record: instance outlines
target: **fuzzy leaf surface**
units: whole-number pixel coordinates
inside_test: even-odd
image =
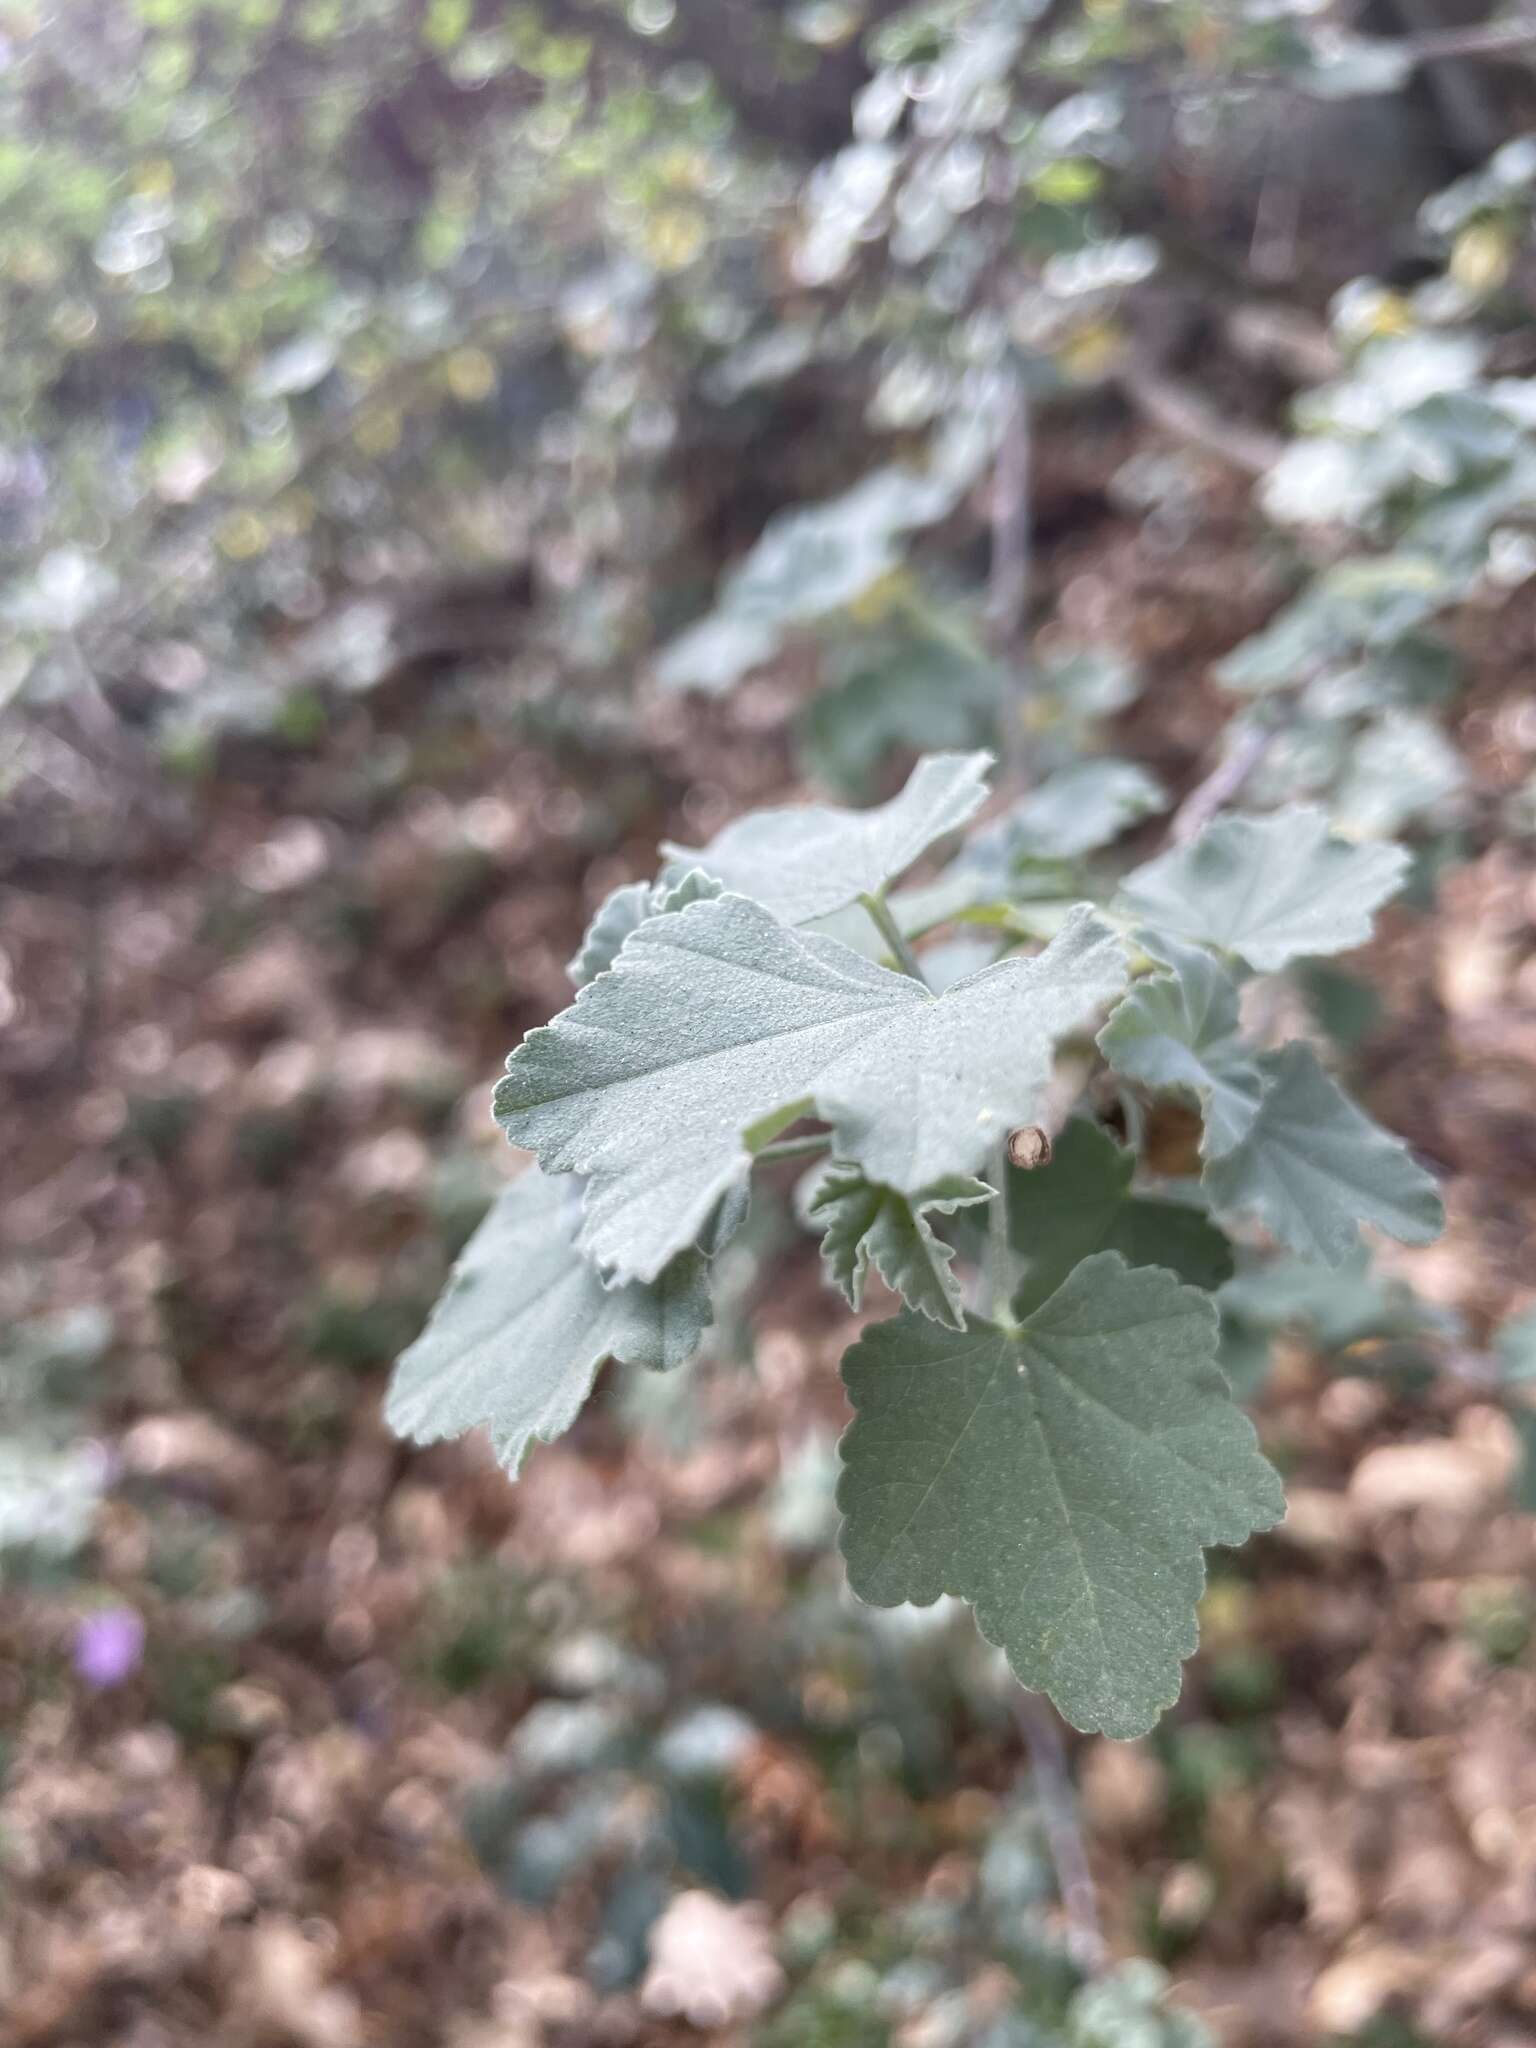
[[[868,894],[875,894],[908,869],[931,844],[968,822],[985,799],[990,754],[932,754],[917,764],[902,792],[885,804],[864,811],[825,805],[790,805],[754,813],[728,826],[702,850],[664,844],[665,855],[713,875],[728,889],[762,903],[787,924],[802,924],[830,914]]]
[[[1085,1119],[1073,1118],[1062,1130],[1049,1165],[1026,1171],[1009,1169],[1009,1239],[1029,1262],[1018,1310],[1044,1299],[1075,1266],[1095,1252],[1115,1251],[1132,1267],[1165,1266],[1191,1284],[1211,1291],[1232,1275],[1233,1263],[1229,1242],[1199,1210],[1176,1201],[1132,1193],[1135,1153],[1119,1147],[1107,1133]]]
[[[1404,1144],[1377,1125],[1346,1097],[1307,1046],[1295,1042],[1258,1059],[1266,1088],[1259,1112],[1243,1141],[1230,1154],[1206,1164],[1202,1181],[1217,1211],[1252,1215],[1294,1252],[1338,1268],[1358,1246],[1358,1225],[1371,1224],[1407,1245],[1425,1245],[1444,1228],[1444,1206],[1434,1179],[1413,1160]]]
[[[956,1330],[964,1326],[961,1289],[951,1267],[954,1249],[937,1237],[927,1219],[929,1213],[951,1214],[957,1209],[989,1200],[994,1193],[987,1183],[969,1176],[952,1176],[908,1197],[867,1179],[857,1170],[834,1165],[822,1179],[808,1209],[811,1221],[824,1225],[822,1255],[828,1274],[855,1310],[862,1306],[864,1284],[870,1264],[913,1310]]]
[[[1339,953],[1363,943],[1370,936],[1374,913],[1400,886],[1410,860],[1404,848],[1386,843],[1354,845],[1330,835],[1326,814],[1314,807],[1296,807],[1271,817],[1226,816],[1211,821],[1189,845],[1175,848],[1129,874],[1122,885],[1121,905],[1159,932],[1233,952],[1260,970],[1273,970],[1298,957]]]
[[[1234,1545],[1281,1517],[1284,1495],[1216,1364],[1217,1316],[1211,1300],[1160,1269],[1133,1269],[1112,1252],[1090,1257],[1016,1329],[972,1319],[956,1334],[910,1314],[874,1327],[844,1358],[843,1377],[857,1416],[841,1442],[842,1543],[853,1591],[871,1604],[930,1603],[946,1591],[972,1602],[983,1634],[1001,1647],[1024,1685],[1048,1692],[1073,1726],[1123,1738],[1143,1733],[1178,1694],[1180,1662],[1195,1649],[1205,1545]]]
[[[500,1462],[515,1476],[534,1437],[550,1442],[572,1426],[605,1360],[670,1370],[692,1356],[712,1318],[702,1255],[683,1252],[654,1283],[605,1288],[599,1274],[575,1251],[574,1234],[579,1218],[579,1190],[530,1167],[502,1191],[467,1244],[424,1332],[398,1360],[384,1412],[396,1434],[420,1443],[441,1441],[484,1425]]]
[[[1198,1099],[1203,1119],[1202,1154],[1217,1158],[1231,1151],[1249,1129],[1259,1108],[1262,1082],[1255,1058],[1239,1034],[1239,991],[1209,953],[1168,940],[1144,937],[1145,948],[1166,963],[1168,971],[1137,983],[1118,1005],[1097,1041],[1113,1071],[1152,1089],[1185,1091]]]
[[[951,1175],[975,1173],[1003,1132],[1028,1118],[1052,1065],[1054,1046],[1122,990],[1126,972],[1122,946],[1103,921],[1081,906],[1043,955],[999,962],[935,996],[910,977],[888,971],[825,937],[798,934],[754,902],[729,894],[644,923],[627,941],[611,969],[582,990],[573,1005],[516,1049],[496,1093],[496,1116],[514,1143],[534,1149],[547,1171],[573,1171],[588,1177],[579,1250],[617,1278],[653,1279],[672,1256],[693,1243],[720,1198],[745,1180],[751,1164],[750,1140],[812,1112],[832,1125],[834,1155],[907,1196]]]
[[[567,966],[568,977],[578,989],[611,966],[626,938],[652,915],[673,913],[693,902],[722,894],[721,884],[698,869],[691,869],[674,881],[653,883],[639,882],[617,885],[594,914],[579,950]]]

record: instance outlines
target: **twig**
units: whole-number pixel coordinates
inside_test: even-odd
[[[1053,1710],[1040,1695],[1020,1689],[1014,1692],[1014,1711],[1024,1738],[1066,1922],[1069,1947],[1080,1966],[1091,1973],[1102,1968],[1107,1958],[1095,1887],[1079,1822],[1061,1730]]]
[[[1253,724],[1248,727],[1236,744],[1184,800],[1175,816],[1171,829],[1171,838],[1177,845],[1191,840],[1218,811],[1237,794],[1249,776],[1262,760],[1277,736],[1277,726]]]
[[[859,901],[871,918],[885,941],[902,972],[913,978],[926,987],[927,981],[920,964],[899,927],[883,895],[878,893],[868,893],[860,896]]]
[[[1139,362],[1133,362],[1120,371],[1118,381],[1128,401],[1152,423],[1251,476],[1265,474],[1279,458],[1287,444],[1279,437],[1221,414],[1195,392]]]

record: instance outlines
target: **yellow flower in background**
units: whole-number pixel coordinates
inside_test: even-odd
[[[649,260],[662,272],[673,273],[683,270],[696,260],[705,247],[708,233],[705,217],[692,209],[669,208],[656,213],[646,224],[642,236],[642,245]]]
[[[491,356],[483,349],[468,347],[452,351],[444,365],[445,382],[452,396],[462,403],[471,404],[483,401],[495,391],[498,380],[497,368]]]
[[[1470,295],[1484,296],[1498,290],[1506,281],[1510,273],[1513,253],[1511,239],[1506,226],[1492,221],[1472,223],[1457,236],[1448,266],[1451,279]]]

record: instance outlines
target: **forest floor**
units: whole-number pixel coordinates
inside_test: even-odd
[[[797,793],[785,729],[800,687],[791,665],[714,707],[653,707],[627,760],[537,747],[461,685],[405,686],[343,712],[306,748],[231,747],[167,829],[123,813],[17,819],[4,852],[5,948],[22,1004],[0,1052],[9,1099],[2,1235],[34,1307],[103,1306],[116,1332],[99,1393],[117,1472],[82,1579],[0,1594],[3,1915],[0,2038],[9,2048],[223,2048],[845,2040],[917,2048],[979,2038],[1009,1983],[995,1960],[960,1965],[963,2019],[946,2034],[918,1995],[903,2014],[752,2035],[749,2015],[781,1990],[763,1927],[793,1956],[855,1955],[891,1905],[960,1912],[1026,1768],[1022,1727],[958,1625],[872,1635],[843,1605],[827,1543],[826,1454],[843,1412],[834,1368],[851,1320],[819,1290],[810,1241],[750,1316],[756,1372],[723,1361],[670,1388],[614,1389],[512,1489],[476,1441],[416,1454],[390,1441],[379,1416],[389,1360],[415,1332],[474,1204],[511,1161],[488,1118],[489,1085],[508,1046],[566,1000],[563,963],[611,883],[650,872],[658,834],[697,838],[748,806]],[[1200,1652],[1167,1727],[1135,1746],[1067,1738],[1098,1910],[1112,1954],[1151,1953],[1233,2048],[1340,2037],[1514,2048],[1536,2034],[1536,1522],[1509,1507],[1509,1427],[1467,1379],[1407,1391],[1363,1352],[1330,1364],[1282,1341],[1259,1414],[1292,1491],[1289,1521],[1213,1577]],[[1481,1337],[1536,1269],[1536,854],[1502,843],[1444,871],[1433,907],[1392,913],[1367,968],[1384,1008],[1357,1056],[1363,1094],[1447,1179],[1449,1235],[1396,1267]],[[1046,448],[1040,489],[1044,615],[1138,654],[1154,678],[1115,743],[1187,788],[1220,720],[1202,672],[1274,604],[1239,495],[1212,482],[1196,532],[1172,553],[1094,494],[1125,451]],[[668,2020],[636,1961],[656,1876],[761,1902],[731,1924],[762,1984],[723,2026]],[[1515,598],[1475,645],[1459,743],[1491,787],[1532,736],[1532,606]],[[71,1661],[84,1601],[130,1606],[147,1625],[142,1660],[118,1685],[89,1684]],[[719,1750],[671,1804],[667,1856],[652,1857],[665,1736]],[[618,1792],[594,1821],[580,1795],[600,1783]],[[635,797],[615,831],[615,777]]]

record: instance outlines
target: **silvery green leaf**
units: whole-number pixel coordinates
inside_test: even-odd
[[[706,695],[722,695],[753,669],[763,665],[777,653],[782,638],[781,631],[765,620],[717,610],[707,615],[670,641],[658,660],[656,674],[661,687],[669,691],[696,691]]]
[[[829,915],[864,896],[876,894],[913,864],[931,844],[967,823],[985,799],[989,753],[930,755],[917,764],[902,791],[885,804],[863,811],[816,804],[785,806],[754,813],[726,827],[702,850],[664,844],[669,859],[689,864],[718,879],[726,888],[763,904],[786,923],[800,924]]]
[[[1337,1269],[1290,1257],[1274,1258],[1245,1271],[1222,1286],[1218,1298],[1222,1312],[1265,1332],[1300,1327],[1321,1352],[1339,1351],[1368,1338],[1401,1338],[1429,1331],[1448,1335],[1454,1322],[1444,1312],[1420,1301],[1403,1282],[1378,1273],[1362,1245]]]
[[[951,1328],[963,1328],[961,1289],[951,1269],[953,1249],[937,1237],[927,1219],[929,1212],[944,1214],[992,1199],[993,1189],[971,1176],[953,1176],[907,1196],[865,1178],[858,1170],[834,1164],[820,1179],[808,1209],[811,1223],[825,1229],[822,1251],[827,1273],[854,1309],[861,1308],[866,1274],[871,1264],[911,1308]]]
[[[621,884],[610,892],[591,919],[578,951],[567,965],[567,974],[574,986],[580,988],[611,966],[623,943],[651,912],[652,885],[644,881]]]
[[[1127,876],[1121,888],[1121,903],[1128,912],[1164,934],[1220,947],[1262,970],[1277,969],[1296,957],[1339,953],[1362,943],[1370,937],[1374,911],[1399,888],[1410,861],[1405,849],[1389,843],[1354,845],[1330,835],[1326,814],[1312,807],[1299,807],[1271,817],[1219,816],[1189,844],[1174,848]]]
[[[567,975],[578,989],[611,966],[626,938],[650,916],[673,913],[693,902],[722,894],[722,885],[699,869],[692,868],[653,884],[640,882],[619,885],[609,894],[591,920],[579,951],[567,965]]]
[[[1412,711],[1388,709],[1364,728],[1355,740],[1344,775],[1332,798],[1331,809],[1336,823],[1353,836],[1367,838],[1389,833],[1438,806],[1465,786],[1466,772],[1460,755],[1433,721]]]
[[[846,659],[840,679],[819,690],[799,724],[802,755],[811,769],[846,792],[859,794],[878,765],[895,749],[918,753],[932,750],[974,748],[992,738],[1008,683],[1004,671],[958,631],[937,627],[897,639],[883,638],[872,647],[861,641],[856,658]]]
[[[1493,1338],[1492,1352],[1500,1373],[1507,1382],[1525,1384],[1536,1382],[1536,1307],[1508,1317]]]
[[[513,1142],[533,1148],[547,1169],[587,1175],[581,1253],[620,1278],[652,1279],[674,1254],[693,1244],[716,1204],[749,1173],[752,1149],[802,1114],[817,1114],[832,1125],[834,1154],[909,1196],[948,1175],[974,1173],[1009,1127],[1029,1119],[1060,1039],[1085,1025],[1125,985],[1124,949],[1102,920],[1081,906],[1043,955],[1003,960],[939,995],[828,940],[792,931],[756,902],[728,894],[646,922],[627,941],[612,968],[581,991],[574,1005],[516,1049],[496,1093],[496,1115]]]
[[[1239,1033],[1238,988],[1206,951],[1144,934],[1145,947],[1171,971],[1135,983],[1099,1035],[1098,1045],[1114,1072],[1152,1089],[1186,1091],[1198,1100],[1203,1120],[1202,1151],[1206,1157],[1220,1157],[1240,1141],[1257,1113],[1262,1085],[1255,1059]]]
[[[1132,1193],[1136,1156],[1087,1119],[1073,1117],[1063,1129],[1049,1163],[1027,1171],[1010,1168],[1008,1179],[1010,1239],[1027,1262],[1023,1286],[1015,1300],[1015,1310],[1044,1299],[1074,1267],[1094,1252],[1116,1251],[1133,1267],[1155,1265],[1170,1268],[1184,1280],[1210,1290],[1232,1273],[1231,1249],[1223,1235],[1198,1208],[1175,1200]]]
[[[1349,99],[1401,92],[1411,77],[1418,59],[1415,51],[1401,39],[1370,38],[1336,30],[1314,35],[1315,62],[1292,75],[1297,88],[1321,99]]]
[[[1168,798],[1158,780],[1137,763],[1111,758],[1089,758],[1056,771],[980,834],[967,851],[982,857],[992,853],[1009,867],[1021,859],[1072,860],[1106,845],[1140,820],[1166,809]]]
[[[386,1404],[386,1421],[398,1435],[427,1444],[485,1426],[499,1460],[515,1475],[534,1437],[549,1442],[572,1426],[605,1360],[670,1370],[692,1355],[711,1319],[704,1258],[690,1248],[673,1261],[654,1284],[605,1287],[599,1273],[579,1256],[572,1241],[579,1218],[578,1189],[530,1168],[504,1189],[468,1243],[422,1336],[399,1358]]]
[[[1195,1648],[1205,1545],[1234,1545],[1281,1517],[1283,1492],[1216,1365],[1217,1316],[1210,1298],[1156,1268],[1133,1269],[1112,1252],[1090,1257],[1015,1329],[968,1318],[964,1332],[950,1332],[910,1313],[875,1327],[844,1357],[843,1376],[857,1417],[842,1441],[842,1545],[853,1591],[879,1607],[955,1594],[973,1603],[982,1633],[1002,1648],[1023,1684],[1049,1693],[1072,1725],[1124,1738],[1143,1733],[1178,1694],[1180,1661]]]
[[[1223,1158],[1207,1162],[1202,1181],[1218,1213],[1253,1216],[1294,1252],[1339,1267],[1357,1247],[1359,1224],[1370,1224],[1406,1244],[1430,1243],[1444,1228],[1444,1210],[1435,1180],[1412,1160],[1406,1148],[1349,1101],[1307,1046],[1295,1042],[1258,1059],[1266,1090],[1258,1114],[1242,1142]]]

